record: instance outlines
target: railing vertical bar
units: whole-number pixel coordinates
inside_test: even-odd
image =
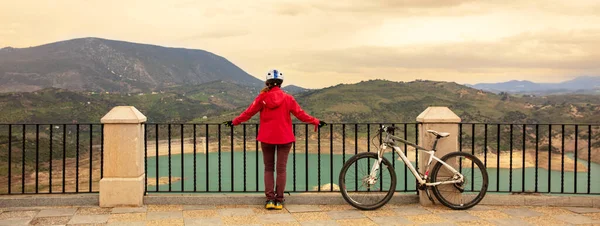
[[[148,150],[147,145],[148,147],[147,136],[147,124],[144,123],[143,125],[144,133],[144,161],[145,171],[144,169],[145,176],[144,191],[144,195],[146,195],[148,190]],[[158,185],[158,179],[157,181],[157,187]]]
[[[12,180],[12,124],[9,124],[8,127],[8,185],[8,194],[11,194]]]
[[[330,173],[330,191],[333,191],[333,183],[334,185],[333,178],[333,124],[330,124],[330,161],[330,169],[329,167]]]
[[[380,189],[378,190],[382,191],[383,189],[383,178],[382,174],[383,170],[379,170],[379,175],[380,181],[379,179],[380,185]],[[382,133],[379,133],[379,142],[381,145],[382,141]],[[382,124],[379,124],[378,131],[382,126]]]
[[[232,125],[230,128],[230,144],[231,162],[231,191],[232,191],[236,190],[234,188],[234,163],[234,128]]]
[[[318,128],[317,135],[317,147],[318,153],[317,157],[318,165],[317,164],[318,174],[317,191],[321,191],[321,130],[322,129]]]
[[[218,191],[221,192],[222,190],[221,185],[222,180],[221,175],[221,124],[219,124],[218,127]]]
[[[308,191],[309,189],[309,177],[308,164],[309,158],[308,151],[309,153],[308,144],[308,138],[309,140],[308,131],[308,124],[305,124],[305,190]]]
[[[193,124],[193,169],[193,191],[196,192],[197,192],[197,124]]]
[[[21,179],[22,185],[22,194],[26,193],[25,192],[25,179],[26,179],[25,175],[26,153],[26,126],[24,123],[22,126],[22,175]],[[63,179],[64,181],[64,177],[63,175]],[[63,172],[65,171],[64,169]],[[63,185],[64,186],[64,182]],[[63,188],[64,191],[64,187]]]
[[[459,124],[459,152],[462,152],[462,125],[464,124]],[[462,172],[462,165],[460,160],[459,162],[459,172],[463,173]]]
[[[472,126],[472,130],[471,132],[472,134],[471,139],[472,145],[471,150],[471,154],[474,154],[475,146],[476,127],[476,125],[474,123],[470,126]],[[462,159],[459,159],[459,167],[461,170],[462,173]],[[472,182],[471,184],[473,186],[474,186]],[[473,179],[470,180],[473,181]],[[473,190],[473,187],[472,188]]]
[[[525,164],[526,148],[526,129],[527,125],[525,124],[523,124],[522,133],[522,142],[523,140],[522,147],[522,192],[525,192],[525,179],[526,173],[525,175],[526,168]]]
[[[488,125],[487,122],[484,126],[484,166],[487,167],[487,156],[488,148],[487,144],[488,138]]]
[[[155,126],[155,147],[156,151],[155,160],[156,168],[155,166],[156,174],[155,176],[156,180],[156,192],[160,191],[159,190],[159,167],[160,169],[159,162],[159,126],[157,123]]]
[[[501,148],[500,144],[501,140],[501,125],[499,124],[497,124],[497,146],[496,150],[497,154],[496,159],[497,159],[496,181],[496,191],[500,191],[499,187],[500,181],[500,156],[501,152],[500,148]]]
[[[354,137],[355,151],[354,155],[357,155],[358,153],[358,124],[354,124]],[[358,191],[357,172],[358,168],[357,169],[357,164],[353,164],[355,165],[355,184],[355,191]]]
[[[539,124],[536,124],[535,129],[535,136],[536,134],[535,143],[535,148],[536,152],[535,157],[536,155],[535,166],[535,191],[537,194],[538,190],[538,179],[539,163]]]
[[[89,137],[90,141],[89,146],[89,156],[90,160],[89,165],[89,190],[90,194],[92,192],[93,174],[93,167],[92,169],[93,163],[93,124],[90,124],[89,126],[90,132]]]
[[[574,166],[574,170],[573,174],[574,180],[574,188],[573,193],[577,193],[577,181],[578,165],[578,141],[579,125],[576,124],[575,126],[574,145],[574,162],[575,160]],[[591,159],[588,159],[588,161],[591,161]]]
[[[62,166],[62,193],[65,193],[65,189],[66,173],[66,133],[66,124],[63,124],[63,141]]]
[[[100,162],[101,160],[100,167],[100,173],[101,175],[100,177],[102,180],[103,176],[103,172],[104,154],[103,156],[104,150],[104,124],[101,124],[101,141],[100,148],[101,154],[100,152],[101,157]],[[158,168],[158,165],[157,166]]]
[[[474,145],[471,151],[471,154],[474,155],[475,155],[475,147]],[[471,169],[473,172],[474,167],[474,163],[475,162],[471,161]],[[474,183],[471,183],[471,191],[475,190],[474,189]],[[471,176],[471,181],[474,181],[474,175],[472,172]],[[473,130],[473,140],[475,136],[475,131]],[[474,130],[475,128],[475,124],[473,124],[473,128]],[[473,142],[473,146],[474,144],[476,142]]]
[[[552,192],[551,191],[551,175],[552,169],[551,165],[552,159],[551,152],[552,154],[552,124],[549,124],[548,127],[549,134],[548,135],[548,173],[547,177],[548,181],[548,193]]]
[[[512,192],[513,182],[513,171],[512,173],[513,165],[513,126],[512,122],[509,127],[510,131],[509,148],[510,152],[509,169],[509,192]]]
[[[182,192],[185,191],[185,185],[184,187],[185,177],[185,171],[184,162],[185,158],[184,143],[184,124],[180,124],[180,135],[181,139],[180,143],[181,147],[181,188]]]
[[[80,125],[78,124],[76,124],[76,187],[75,192],[79,192],[79,153],[80,135]]]
[[[209,190],[209,183],[210,185],[209,176],[209,152],[210,154],[209,147],[209,126],[207,123],[205,126],[205,158],[206,184],[205,184],[207,193]]]
[[[39,124],[36,124],[36,161],[36,165],[35,180],[36,178],[35,185],[35,192],[36,194],[39,193]]]
[[[52,193],[52,180],[53,156],[53,126],[51,123],[49,126],[50,133],[49,138],[49,193]],[[9,160],[10,162],[10,158],[9,156]],[[10,174],[9,172],[9,176],[10,178]]]
[[[345,156],[345,148],[346,144],[345,146],[346,130],[346,124],[342,124],[342,165],[345,164],[346,161]]]
[[[367,148],[367,152],[370,152],[370,145],[369,140],[371,136],[370,135],[370,124],[367,124],[367,143],[366,141]],[[367,157],[368,166],[372,166],[370,164],[370,159],[368,158]],[[370,191],[370,188],[367,188],[367,191]]]
[[[590,194],[591,176],[591,160],[592,142],[592,138],[591,140],[592,134],[592,126],[590,125],[588,125],[588,161],[587,170],[588,168],[587,177],[587,194]]]
[[[393,170],[397,169],[395,167],[395,161],[396,163],[394,153],[395,152],[392,148],[391,154],[392,152],[392,160],[391,158],[392,162],[392,167],[395,169]],[[392,123],[392,127],[395,128],[395,124]],[[395,129],[392,133],[392,135],[395,135]]]
[[[296,142],[293,142],[293,148],[292,146],[293,152],[293,187],[293,191],[295,192],[297,191],[296,182]],[[296,124],[293,124],[293,130],[294,138],[296,135]],[[244,132],[244,136],[245,138],[245,134]]]
[[[246,154],[247,150],[246,145],[247,141],[246,140],[246,124],[243,124],[243,169],[244,180],[243,185],[243,191],[246,192],[247,190],[247,163]]]
[[[172,176],[171,157],[171,124],[168,124],[168,191],[171,192],[172,190]],[[158,186],[158,183],[157,184]]]
[[[565,126],[563,123],[561,126],[561,193],[564,193],[564,160],[565,144],[564,146],[565,138]]]
[[[418,124],[415,124],[415,144],[419,145],[419,129]],[[419,159],[418,156],[419,150],[417,147],[415,150],[415,159],[417,164],[415,164],[416,166],[416,171],[419,172],[419,165],[417,160]],[[416,193],[419,194],[419,188],[418,190],[415,186]],[[416,184],[418,184],[417,182]]]
[[[404,164],[404,190],[405,192],[408,190],[407,181],[408,180],[407,173],[408,169],[407,164]],[[408,132],[407,130],[408,128],[408,124],[405,123],[404,126],[404,139],[407,140],[407,136]],[[404,143],[404,151],[407,155],[408,154],[407,145],[408,144]],[[395,162],[395,157],[394,160],[393,162]],[[462,125],[459,126],[462,127]],[[393,152],[395,152],[394,150]]]

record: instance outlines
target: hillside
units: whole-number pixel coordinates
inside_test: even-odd
[[[258,92],[257,88],[249,87],[227,82],[216,81],[194,86],[184,86],[168,88],[161,92],[132,93],[128,94],[117,94],[90,92],[75,92],[61,89],[51,88],[33,92],[0,94],[0,123],[67,123],[78,122],[83,123],[96,122],[114,106],[125,105],[135,106],[148,117],[148,122],[170,122],[177,123],[193,121],[210,121],[214,118],[241,106],[249,104]]]
[[[600,95],[553,95],[539,97],[489,93],[454,83],[427,81],[418,81],[405,83],[380,80],[373,80],[355,84],[341,85],[294,94],[300,105],[309,113],[330,122],[414,122],[416,116],[429,106],[447,106],[460,116],[464,122],[565,123],[577,122],[588,123],[598,123],[597,115],[600,111]],[[64,122],[98,122],[100,118],[114,106],[121,105],[133,105],[149,117],[149,122],[219,122],[236,116],[248,106],[259,92],[259,88],[246,86],[224,81],[215,81],[197,85],[189,85],[168,87],[159,92],[151,92],[120,94],[112,94],[88,92],[75,92],[59,89],[48,89],[31,93],[10,93],[0,94],[0,122],[8,123],[25,122],[31,123]]]
[[[380,80],[373,80],[355,84],[335,86],[319,90],[310,91],[297,96],[301,105],[308,111],[329,121],[358,122],[413,122],[418,115],[429,106],[446,106],[450,108],[466,122],[495,122],[534,123],[553,122],[557,123],[566,122],[598,122],[596,115],[600,112],[600,97],[591,95],[563,95],[539,97],[520,97],[504,93],[496,94],[471,88],[454,83],[429,81],[395,82]]]
[[[171,86],[197,84],[220,80],[260,87],[262,82],[248,74],[226,59],[206,51],[177,48],[168,48],[159,46],[109,40],[97,38],[84,38],[59,42],[28,48],[4,48],[0,50],[0,92],[28,92],[51,87],[75,91],[119,92],[123,93],[155,91]]]

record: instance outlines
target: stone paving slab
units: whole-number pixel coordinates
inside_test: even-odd
[[[532,217],[541,216],[544,214],[525,208],[517,208],[515,209],[506,209],[501,211],[513,217]]]
[[[146,216],[146,219],[151,221],[154,220],[158,220],[177,219],[183,219],[183,215],[182,211],[170,211],[168,212],[148,212]]]
[[[598,213],[600,212],[600,208],[593,208],[575,207],[567,207],[563,208],[566,209],[575,213],[581,214],[590,213]]]
[[[191,226],[204,226],[204,225],[208,226],[212,226],[221,225],[223,224],[220,218],[221,217],[210,217],[212,218],[207,218],[189,219],[185,219],[184,222],[186,226],[190,225]]]
[[[8,211],[0,214],[0,220],[10,220],[27,219],[31,219],[35,217],[38,213],[38,211]]]
[[[397,215],[401,216],[416,215],[431,214],[432,212],[425,209],[421,207],[414,207],[412,208],[393,208],[393,211],[395,211]]]
[[[67,216],[63,217],[39,217],[32,220],[29,224],[32,225],[65,225],[69,222],[71,218]]]
[[[109,219],[109,215],[74,215],[68,223],[69,224],[102,224],[107,223],[108,219]]]
[[[500,226],[527,226],[532,225],[527,222],[523,220],[516,218],[505,218],[501,219],[492,219],[488,220],[488,221]]]
[[[562,215],[554,216],[554,218],[567,223],[572,224],[576,224],[574,225],[581,224],[600,224],[600,220],[595,220],[589,217],[581,215],[574,215],[564,214]]]
[[[145,206],[143,207],[121,207],[113,208],[111,213],[113,214],[126,213],[146,213],[147,211],[147,207]]]
[[[329,211],[328,214],[332,219],[337,220],[346,219],[350,219],[365,218],[365,214],[364,216],[360,211],[356,210],[342,210],[338,211]]]
[[[146,222],[144,221],[141,221],[137,222],[116,222],[108,223],[107,226],[145,226],[146,224]]]
[[[38,217],[47,217],[66,216],[72,216],[76,213],[77,209],[78,208],[66,208],[64,209],[48,209],[42,210],[35,216]]]
[[[263,224],[276,223],[292,222],[296,222],[296,221],[292,215],[288,213],[289,214],[271,214],[263,215],[259,216],[259,218]]]
[[[19,226],[23,225],[25,226],[29,225],[29,224],[31,220],[29,219],[13,219],[9,220],[0,220],[0,226]]]
[[[401,217],[396,216],[398,217],[375,217],[369,218],[378,225],[387,226],[402,224],[411,224],[413,223],[405,218]]]
[[[225,209],[220,209],[219,211],[220,215],[225,216],[246,216],[253,215],[254,213],[252,209],[248,208],[229,208]]]
[[[291,213],[311,212],[320,212],[321,210],[322,209],[318,206],[312,205],[286,205],[285,208]]]
[[[454,211],[456,212],[442,213],[436,214],[442,218],[452,221],[458,222],[465,221],[475,221],[480,220],[480,218],[472,215],[467,212],[460,212]]]
[[[310,221],[302,222],[301,225],[304,226],[334,226],[339,225],[336,221],[332,220],[322,220],[320,221]]]

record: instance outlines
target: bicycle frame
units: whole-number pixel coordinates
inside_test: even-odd
[[[457,170],[434,155],[436,150],[430,150],[417,145],[413,143],[403,139],[392,135],[386,132],[386,137],[382,145],[382,147],[378,149],[378,160],[373,166],[371,171],[370,178],[374,178],[375,178],[383,157],[383,154],[388,146],[391,146],[394,150],[401,158],[404,163],[415,177],[419,183],[419,185],[432,186],[436,186],[442,184],[453,184],[463,182],[463,175],[458,172]],[[404,153],[399,146],[394,143],[394,141],[398,141],[406,144],[415,148],[419,151],[429,154],[429,158],[424,176],[422,178],[408,158]],[[432,160],[436,160],[451,171],[455,175],[459,175],[459,177],[455,179],[448,181],[429,183],[427,183],[429,168]],[[372,183],[370,179],[369,183]]]

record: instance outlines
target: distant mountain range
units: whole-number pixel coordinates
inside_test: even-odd
[[[159,46],[109,40],[97,38],[84,38],[64,41],[28,48],[14,48],[8,47],[0,49],[0,92],[29,92],[46,88],[57,88],[78,91],[138,92],[159,90],[168,87],[179,85],[194,85],[219,80],[259,87],[264,86],[263,82],[247,73],[226,59],[222,57],[206,51],[180,48],[168,48]]]
[[[600,93],[600,76],[582,76],[571,80],[559,83],[536,83],[524,80],[523,81],[513,80],[507,82],[497,83],[481,83],[473,85],[466,85],[473,88],[497,93],[501,92],[518,93],[548,94],[555,93]]]

